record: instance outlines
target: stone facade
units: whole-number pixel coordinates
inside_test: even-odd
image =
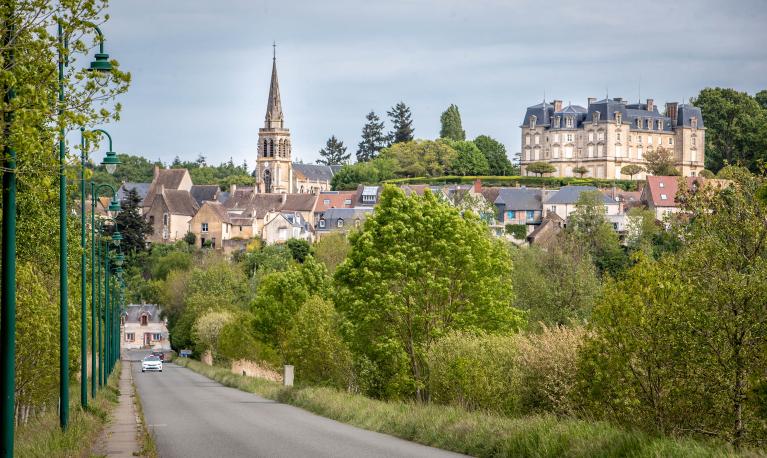
[[[646,165],[644,157],[647,152],[662,147],[673,152],[676,167],[683,176],[697,176],[704,168],[705,128],[700,110],[692,105],[667,103],[665,113],[661,114],[651,98],[644,103],[629,104],[619,98],[599,100],[589,99],[586,108],[576,105],[562,106],[562,101],[556,100],[551,104],[545,102],[528,108],[521,128],[521,168],[524,176],[528,164],[535,162],[548,162],[558,169],[550,176],[575,176],[574,168],[585,167],[588,171],[584,176],[613,179],[627,179],[632,178],[621,173],[621,168],[629,164]],[[636,179],[645,179],[645,172],[632,176]]]
[[[141,349],[143,348],[169,350],[170,346],[169,335],[166,320],[161,317],[161,311],[159,305],[149,304],[130,304],[125,309],[121,318],[121,348],[126,349]]]

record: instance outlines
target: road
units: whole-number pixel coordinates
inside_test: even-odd
[[[128,358],[132,360],[133,377],[141,399],[146,423],[154,436],[159,456],[163,458],[232,457],[455,457],[459,455],[354,427],[310,413],[304,410],[224,386],[190,370],[170,363],[165,365],[163,373],[141,373],[140,360],[146,352],[130,352]]]

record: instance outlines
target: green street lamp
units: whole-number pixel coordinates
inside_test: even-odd
[[[106,243],[102,238],[105,223],[110,222],[116,227],[116,219],[109,217],[95,219],[98,198],[105,189],[111,191],[112,199],[108,208],[112,211],[117,203],[115,188],[108,184],[96,185],[91,179],[91,194],[92,198],[91,217],[91,290],[92,342],[91,346],[93,374],[92,379],[92,394],[95,398],[97,380],[99,387],[103,385],[106,374],[102,335],[105,328],[102,324],[103,317],[102,296],[102,272],[106,272],[102,261]],[[98,366],[96,360],[98,354]],[[97,233],[99,239],[97,243]]]
[[[81,128],[81,169],[80,173],[81,195],[81,315],[81,404],[82,408],[87,408],[87,337],[86,333],[87,327],[87,261],[86,210],[86,190],[85,175],[88,157],[88,144],[85,134],[85,128]],[[92,367],[92,374],[91,395],[95,398],[96,392],[95,376],[96,364],[95,346],[92,345],[91,363]],[[108,211],[114,213],[120,212],[121,208],[114,189],[110,187],[112,191],[112,198],[108,207]],[[112,150],[112,139],[110,134],[102,129],[94,129],[92,133],[105,135],[109,141],[109,151],[106,156],[112,154],[116,160],[116,155]],[[97,196],[94,192],[93,183],[91,181],[91,206],[92,228],[93,232],[93,220],[96,208]],[[91,341],[95,343],[95,307],[92,294],[91,314],[92,318]]]
[[[68,320],[68,291],[67,230],[66,179],[65,171],[66,159],[65,128],[62,121],[59,133],[59,241],[60,250],[59,257],[60,279],[60,329],[59,388],[60,398],[59,419],[61,428],[66,429],[68,424],[69,408],[69,381],[68,358],[69,349]],[[58,99],[59,103],[58,115],[61,121],[64,116],[65,97],[64,90],[64,69],[68,64],[68,42],[63,30],[62,22],[60,20],[57,27],[59,48],[58,65],[59,95]],[[102,72],[108,72],[113,69],[103,49],[104,38],[100,29],[95,27],[100,43],[100,53],[96,53],[95,60],[91,65],[91,69]],[[82,224],[85,225],[85,189],[84,166],[81,172]],[[83,407],[87,407],[87,394],[86,383],[81,376],[81,403]],[[81,328],[84,341],[87,323]],[[80,233],[84,239],[85,231],[84,227]],[[84,303],[85,293],[83,289],[82,298]],[[85,243],[82,241],[82,248],[85,249]],[[85,155],[85,148],[83,148],[83,158]],[[88,348],[86,343],[83,347]]]

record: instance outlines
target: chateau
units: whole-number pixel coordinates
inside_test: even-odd
[[[259,129],[258,138],[258,155],[254,175],[256,179],[256,188],[259,193],[313,193],[330,190],[330,182],[334,174],[341,166],[330,166],[298,163],[292,162],[292,148],[289,128],[285,128],[278,81],[275,55],[273,59],[273,64],[264,127]]]
[[[676,167],[683,176],[697,176],[704,168],[705,129],[700,109],[688,104],[666,103],[665,114],[661,114],[652,99],[647,99],[646,103],[630,104],[620,98],[597,100],[589,97],[587,107],[576,105],[562,106],[562,100],[554,100],[552,104],[544,102],[527,108],[521,128],[521,161],[522,175],[526,174],[526,166],[533,162],[548,162],[558,170],[552,176],[573,176],[575,167],[585,167],[588,171],[584,177],[627,179],[631,177],[621,174],[621,168],[630,164],[645,165],[644,156],[648,152],[661,147],[673,151]],[[638,179],[645,179],[645,172],[633,176]]]

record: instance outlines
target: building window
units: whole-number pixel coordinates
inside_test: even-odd
[[[161,333],[152,333],[152,335],[151,337],[153,341],[158,341],[162,340],[162,336]]]
[[[573,148],[570,146],[566,146],[565,149],[565,158],[572,158],[573,154]]]
[[[345,205],[351,205],[352,203],[351,199],[345,199],[344,204]]]
[[[641,118],[637,118],[636,121],[636,127],[641,129],[642,127],[642,122]]]
[[[141,315],[140,320],[140,325],[143,326],[147,326],[148,324],[148,315],[145,313]]]
[[[659,182],[659,186],[660,188],[664,188],[665,186],[666,185],[662,182]]]
[[[667,195],[665,194],[661,194],[661,200],[667,200]]]
[[[566,141],[568,142],[572,142],[573,140],[573,134],[567,134],[566,137]]]
[[[597,135],[598,142],[599,141],[603,141],[604,139],[604,132],[600,131],[599,131]]]
[[[692,146],[696,146],[696,137],[694,134],[691,138],[691,144]]]
[[[512,210],[508,210],[507,212],[506,210],[506,218],[507,220],[511,220],[516,218],[516,212]]]
[[[163,225],[166,226],[168,225],[169,221],[169,217],[168,213],[164,213],[163,216]]]
[[[287,240],[287,228],[282,227],[284,228],[278,228],[278,239],[283,241],[286,240]]]
[[[324,228],[326,227],[326,223],[325,219],[320,219],[319,222],[319,226],[320,228]]]
[[[328,199],[324,199],[323,202],[324,205],[328,205],[330,204],[330,200]]]
[[[344,225],[344,220],[340,218],[337,221],[337,226],[338,228],[342,228]]]
[[[697,117],[692,116],[690,120],[691,124],[691,126],[693,129],[697,128]]]
[[[587,148],[588,153],[587,153],[589,158],[593,157],[594,149],[593,145],[588,145],[588,150]]]
[[[637,136],[637,143],[641,143],[640,144],[644,141],[643,140],[641,135]]]
[[[536,145],[540,144],[540,135],[538,134],[536,134],[534,138],[534,142]]]
[[[558,133],[554,135],[554,143],[559,143],[560,141],[560,137]]]
[[[526,134],[525,139],[525,143],[526,145],[530,145],[531,143],[531,138],[530,134]]]
[[[208,232],[208,223],[201,223],[201,232],[206,233]]]
[[[622,147],[621,145],[616,145],[615,148],[615,156],[617,157],[621,157],[623,156],[623,152]]]
[[[589,142],[593,142],[594,139],[594,135],[593,131],[589,131],[588,136],[588,140]]]
[[[600,112],[598,111],[594,111],[592,115],[592,120],[594,124],[598,123],[598,122],[600,118]]]
[[[534,115],[530,117],[529,121],[529,125],[530,129],[534,129],[536,126],[536,120],[538,119]]]
[[[621,134],[622,133],[618,132],[616,134],[616,140],[619,141],[621,140]]]
[[[129,342],[133,342],[135,339],[135,333],[125,333],[125,341]]]
[[[553,157],[554,159],[558,159],[559,157],[559,147],[553,147],[552,152],[553,150]]]
[[[549,210],[551,211],[549,212],[556,213],[556,211],[557,207],[555,205],[551,205]]]
[[[673,145],[673,138],[671,137],[668,138],[668,143],[669,145]]]
[[[622,123],[622,115],[620,112],[616,112],[615,115],[616,124],[620,126]]]
[[[566,125],[568,128],[572,128],[573,126],[573,119],[571,116],[567,116],[569,117],[566,117]]]
[[[658,120],[657,123],[657,129],[659,130],[663,130],[663,122],[660,120]]]
[[[535,216],[535,211],[533,210],[527,210],[526,215],[527,220],[530,221],[534,220]]]

